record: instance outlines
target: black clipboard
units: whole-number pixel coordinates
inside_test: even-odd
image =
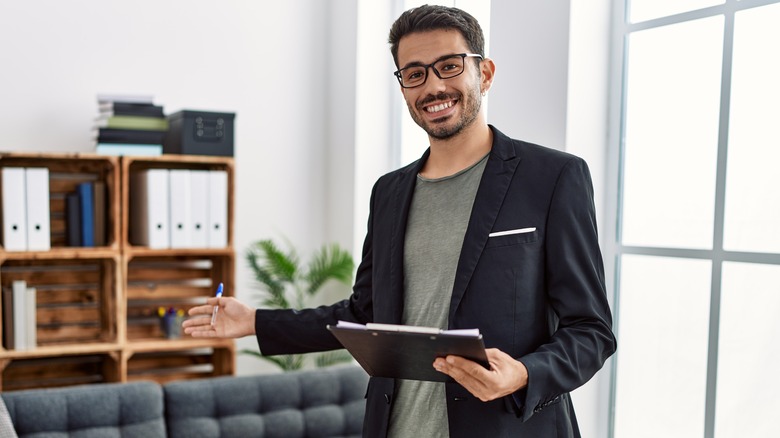
[[[447,355],[457,355],[476,362],[489,369],[484,343],[481,335],[469,336],[441,333],[423,333],[408,331],[387,330],[374,328],[350,328],[328,325],[327,328],[351,354],[370,376],[415,380],[442,382],[453,382],[451,377],[434,369],[433,364],[436,357],[443,357]]]

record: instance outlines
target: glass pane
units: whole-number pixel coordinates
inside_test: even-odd
[[[715,438],[780,437],[780,424],[777,420],[777,415],[780,411],[780,385],[777,372],[780,361],[780,317],[780,266],[736,263],[724,263],[723,268],[719,333],[718,370],[715,433]]]
[[[723,0],[630,0],[630,22],[638,22],[703,8],[725,3]]]
[[[650,438],[703,437],[706,383],[711,265],[709,261],[645,256],[624,255],[622,259],[618,321],[618,346],[615,416],[615,437]]]
[[[729,141],[724,240],[724,248],[728,250],[780,253],[780,173],[777,169],[780,158],[780,104],[780,57],[777,52],[780,39],[780,3],[736,13],[735,26]]]
[[[718,135],[723,33],[723,16],[719,16],[633,33],[629,43],[624,163],[622,242],[627,245],[708,249],[712,247],[714,199]]]

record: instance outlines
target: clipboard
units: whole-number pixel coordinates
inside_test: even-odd
[[[454,381],[451,377],[433,369],[434,358],[449,355],[457,355],[476,362],[489,369],[489,366],[481,333],[467,335],[450,333],[436,329],[377,324],[380,328],[350,323],[348,326],[336,326],[328,325],[327,328],[351,354],[370,376],[440,382],[450,382]]]

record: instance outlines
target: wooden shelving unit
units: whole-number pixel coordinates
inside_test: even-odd
[[[235,350],[233,341],[184,338],[166,339],[160,327],[157,309],[171,307],[184,310],[203,301],[214,293],[216,283],[223,282],[227,296],[234,290],[235,256],[233,245],[234,203],[234,164],[232,158],[170,155],[157,157],[114,157],[89,154],[48,154],[0,153],[0,167],[47,167],[50,175],[51,249],[47,251],[12,252],[0,247],[0,287],[9,288],[14,280],[23,280],[37,289],[37,347],[29,350],[0,349],[0,390],[8,390],[102,382],[123,382],[148,378],[163,383],[171,380],[230,374],[234,374]],[[131,173],[150,168],[213,170],[225,170],[228,176],[228,245],[222,248],[156,249],[132,245],[128,240],[129,220],[129,189]],[[65,235],[65,194],[74,190],[79,182],[98,180],[106,182],[106,246],[93,248],[67,247]],[[0,336],[3,313],[0,307]]]

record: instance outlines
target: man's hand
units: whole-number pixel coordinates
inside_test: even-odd
[[[207,304],[191,308],[188,313],[196,317],[185,320],[182,324],[185,333],[197,338],[213,337],[220,338],[237,338],[255,334],[255,310],[237,300],[233,297],[212,297],[207,300]],[[214,306],[219,306],[219,310],[213,327],[211,324]]]
[[[528,381],[528,373],[526,367],[520,362],[500,350],[494,348],[486,350],[490,369],[485,369],[482,365],[458,356],[451,355],[444,358],[437,358],[433,365],[435,369],[448,375],[460,384],[481,401],[490,401],[512,393],[527,385]]]

